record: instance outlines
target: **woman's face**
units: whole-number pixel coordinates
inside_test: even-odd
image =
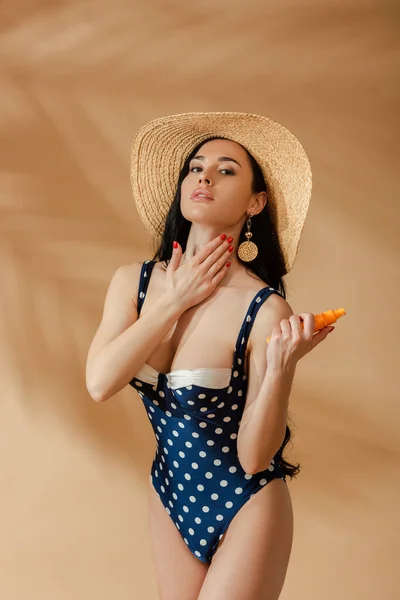
[[[227,140],[213,140],[203,144],[189,165],[189,172],[182,182],[181,187],[181,211],[186,220],[207,225],[219,225],[224,226],[233,225],[243,218],[247,219],[247,211],[255,196],[252,192],[252,183],[253,175],[249,159],[245,150],[235,142]],[[203,190],[212,196],[212,201],[195,201],[191,196],[197,190]],[[261,210],[253,210],[254,215]]]

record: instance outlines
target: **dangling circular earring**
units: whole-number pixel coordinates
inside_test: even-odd
[[[250,232],[251,222],[251,218],[254,216],[251,212],[247,222],[247,231],[245,234],[247,241],[241,243],[238,249],[238,255],[241,260],[245,262],[249,262],[255,259],[258,254],[258,248],[254,242],[248,240],[252,237],[252,233]]]

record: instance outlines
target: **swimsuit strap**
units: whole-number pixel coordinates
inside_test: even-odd
[[[282,296],[280,292],[274,288],[267,286],[257,292],[250,304],[239,332],[235,347],[234,354],[233,367],[243,371],[245,354],[249,337],[254,321],[259,310],[262,305],[272,293],[276,293]],[[155,261],[147,260],[142,265],[141,269],[138,296],[138,315],[140,313],[146,294],[151,274],[155,265]]]
[[[282,296],[280,292],[274,288],[267,286],[257,292],[257,293],[251,302],[238,335],[234,353],[234,367],[240,370],[243,369],[246,349],[251,330],[255,319],[258,312],[263,303],[264,303],[271,294],[276,293]]]
[[[155,261],[148,260],[143,263],[141,269],[139,285],[138,294],[137,310],[139,315],[146,295],[149,282],[151,274],[155,264]]]

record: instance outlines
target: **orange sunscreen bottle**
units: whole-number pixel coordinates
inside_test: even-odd
[[[319,314],[315,315],[315,332],[319,331],[325,327],[330,325],[336,322],[338,318],[343,317],[346,313],[343,308],[328,310]],[[303,322],[303,318],[299,316],[301,323],[301,329],[305,328],[304,327]],[[270,340],[270,335],[266,340],[268,344]]]

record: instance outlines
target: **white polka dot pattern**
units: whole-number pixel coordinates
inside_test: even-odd
[[[233,356],[232,369],[201,369],[203,376],[219,370],[221,374],[212,373],[211,381],[215,386],[196,383],[195,370],[189,371],[190,377],[173,380],[174,373],[159,373],[151,368],[137,373],[130,383],[138,390],[156,437],[157,445],[150,476],[151,481],[164,506],[191,552],[203,562],[210,563],[219,542],[236,513],[256,493],[273,478],[286,478],[277,462],[273,459],[267,469],[253,475],[244,471],[238,458],[237,447],[237,436],[246,398],[247,378],[244,372],[244,360],[247,341],[257,312],[262,304],[276,290],[266,287],[258,292],[251,303],[239,332]],[[144,302],[147,288],[154,262],[148,260],[143,264],[139,288],[138,312]]]

